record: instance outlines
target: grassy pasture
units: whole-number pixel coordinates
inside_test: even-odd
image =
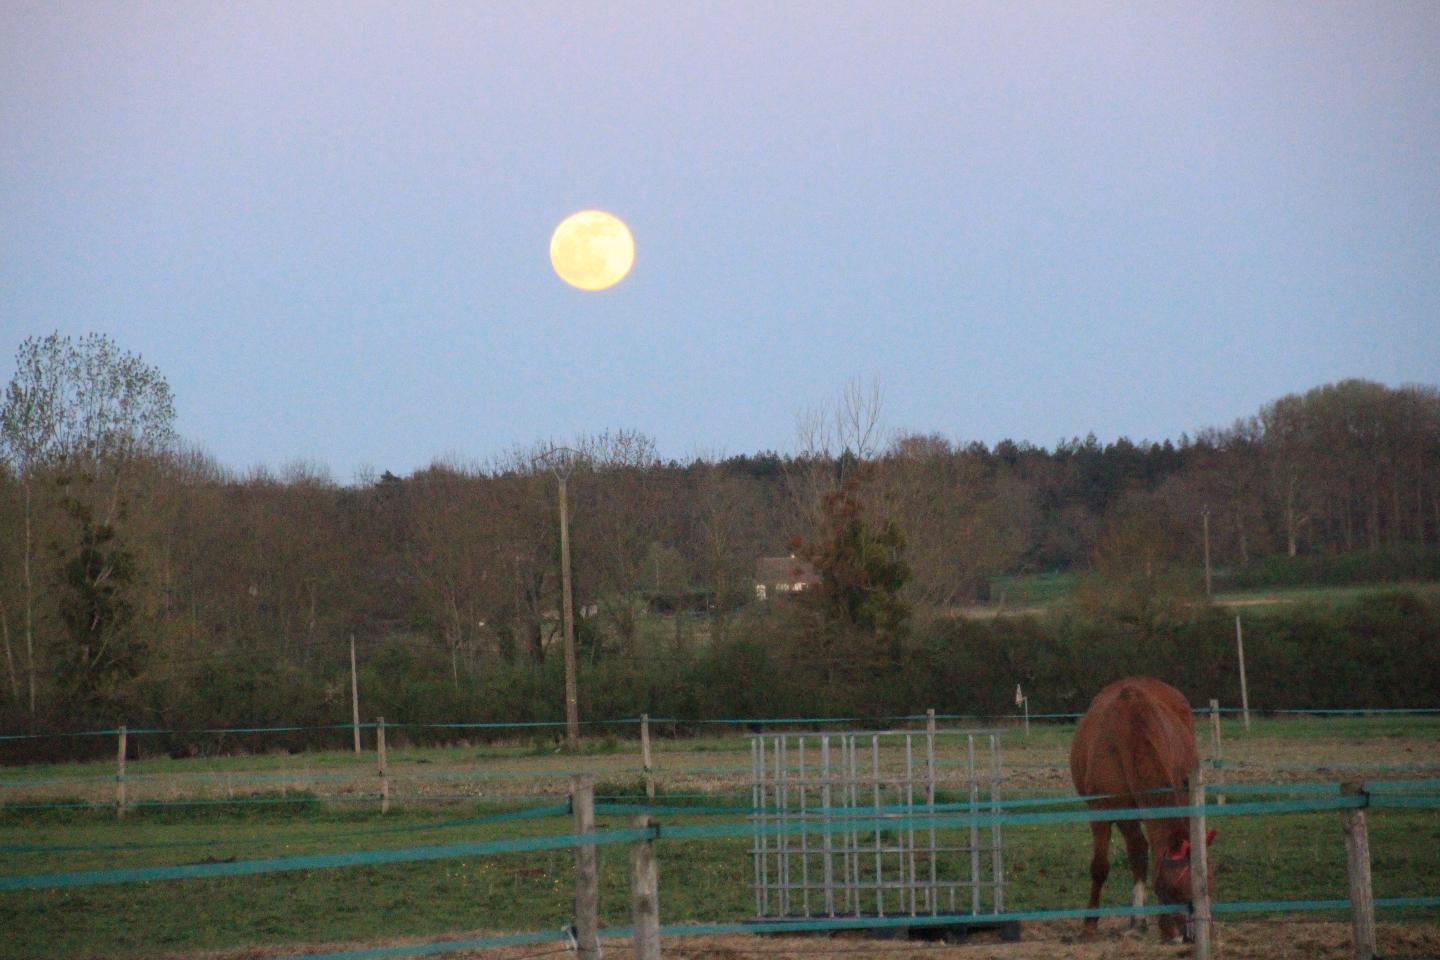
[[[1301,604],[1329,607],[1340,607],[1375,593],[1402,591],[1433,601],[1440,597],[1440,583],[1428,581],[1315,586],[1277,586],[1238,590],[1223,590],[1215,594],[1214,601],[1217,605],[1247,612],[1268,612]],[[1063,607],[1078,587],[1081,578],[1071,571],[996,577],[991,581],[991,602],[963,610],[964,615],[980,616],[1004,613],[1039,613]]]
[[[1328,607],[1339,607],[1371,594],[1400,591],[1414,594],[1420,598],[1433,601],[1440,597],[1440,583],[1428,582],[1404,582],[1392,584],[1374,585],[1294,587],[1280,587],[1255,590],[1222,592],[1215,595],[1217,605],[1263,612],[1298,604],[1309,604]]]
[[[1338,779],[1353,772],[1394,777],[1440,775],[1440,716],[1391,713],[1369,715],[1252,717],[1252,729],[1246,733],[1238,716],[1227,712],[1221,725],[1226,776],[1249,783],[1311,778]],[[387,762],[396,804],[489,803],[564,797],[571,773],[587,773],[612,784],[635,784],[643,774],[638,740],[609,737],[584,741],[579,754],[566,753],[546,737],[482,745],[410,747],[392,731]],[[240,806],[258,792],[273,806],[304,803],[315,797],[332,807],[364,809],[379,802],[372,734],[365,732],[365,751],[267,752],[176,760],[161,756],[127,761],[127,802],[204,806],[234,802]],[[743,789],[750,775],[750,741],[742,731],[678,738],[656,723],[653,744],[657,774],[671,795]],[[0,810],[55,803],[114,803],[115,760],[0,767]],[[999,735],[1009,784],[1017,789],[1069,788],[1067,751],[1073,729],[1070,724],[1035,722],[1025,736],[1016,717],[991,728]],[[947,747],[942,737],[940,763],[959,762],[959,743]],[[1204,756],[1209,747],[1209,723],[1203,715],[1196,721]]]
[[[599,794],[635,796],[640,768],[633,742],[600,742],[588,753],[570,757],[533,743],[394,751],[397,806],[382,817],[373,803],[374,770],[345,753],[299,756],[265,755],[131,764],[133,795],[143,805],[119,822],[110,811],[26,806],[79,795],[100,780],[96,800],[113,794],[113,768],[94,763],[6,769],[0,825],[0,874],[16,875],[278,857],[569,833],[568,816],[497,823],[457,823],[560,798],[568,772],[581,769],[601,777]],[[466,933],[551,930],[570,922],[573,855],[557,850],[416,863],[0,894],[0,957],[125,957],[178,955],[270,945],[368,942]],[[1223,724],[1226,783],[1440,777],[1440,718],[1386,715],[1378,717],[1257,719],[1247,735],[1237,719]],[[1344,855],[1337,813],[1310,813],[1265,817],[1217,817],[1217,882],[1222,900],[1254,900],[1344,897]],[[745,920],[753,910],[748,837],[660,842],[663,922]],[[1082,824],[1006,827],[1007,908],[1036,909],[1084,905],[1090,832]],[[1440,816],[1433,811],[1384,809],[1370,815],[1377,897],[1440,894]],[[674,801],[748,802],[749,745],[742,735],[696,740],[658,739],[657,762],[663,792]],[[1009,797],[1066,791],[1069,726],[1036,724],[1028,737],[1012,727],[1003,733]],[[601,846],[604,922],[626,926],[626,848]],[[213,793],[216,776],[227,781],[236,802],[143,806],[146,798],[198,799]],[[447,792],[430,792],[434,778],[405,779],[405,774],[442,772],[515,774],[493,780],[440,781]],[[1118,841],[1107,903],[1128,903],[1129,885]],[[318,779],[277,790],[271,777],[309,770]],[[480,788],[480,795],[454,801],[456,782]],[[666,824],[713,823],[715,818],[665,816]],[[57,785],[8,786],[21,779],[65,781]],[[600,817],[601,830],[626,826],[619,817]]]

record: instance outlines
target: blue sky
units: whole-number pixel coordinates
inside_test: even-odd
[[[441,455],[483,460],[518,445],[623,427],[651,434],[667,457],[794,448],[796,414],[831,400],[856,377],[882,386],[887,427],[993,442],[1007,436],[1047,445],[1074,434],[1158,439],[1230,422],[1282,394],[1351,376],[1392,384],[1440,381],[1440,3],[1167,4],[831,3],[4,3],[0,9],[0,371],[8,379],[17,345],[28,335],[101,331],[158,366],[175,389],[181,434],[233,467],[315,460],[346,481],[362,466],[408,472]],[[563,285],[547,263],[549,233],[566,214],[590,206],[618,213],[636,235],[636,268],[622,285],[597,295]]]

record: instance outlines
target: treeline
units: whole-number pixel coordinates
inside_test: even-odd
[[[1159,443],[1078,439],[1048,449],[1016,442],[958,444],[937,435],[876,440],[874,399],[853,393],[802,432],[801,452],[666,462],[644,434],[622,431],[581,439],[573,451],[519,450],[489,463],[439,462],[405,477],[386,472],[342,485],[311,464],[237,474],[173,442],[168,389],[159,373],[104,341],[28,340],[6,397],[0,482],[0,720],[6,730],[74,728],[122,721],[180,727],[347,718],[349,636],[355,636],[364,669],[425,677],[424,691],[394,704],[396,717],[531,717],[550,708],[560,630],[557,470],[566,476],[586,715],[653,707],[651,712],[836,712],[850,703],[755,699],[785,633],[832,666],[847,657],[893,679],[902,663],[933,677],[972,646],[971,627],[945,618],[950,609],[984,598],[993,575],[1077,568],[1092,572],[1073,615],[1152,645],[1192,618],[1207,535],[1212,565],[1232,578],[1347,552],[1378,557],[1440,544],[1440,391],[1349,381],[1282,398],[1237,425]],[[753,599],[756,558],[793,551],[832,563],[834,586],[848,567],[860,581],[884,573],[888,587],[829,599],[831,610],[764,610]],[[672,671],[630,672],[661,649],[710,674],[688,686]],[[671,685],[703,698],[723,690],[729,707],[667,704]],[[914,663],[940,636],[955,647],[932,667]],[[632,674],[651,684],[645,698],[616,701]],[[907,694],[873,694],[874,703],[952,702]],[[984,659],[997,678],[1015,672],[1002,656]]]

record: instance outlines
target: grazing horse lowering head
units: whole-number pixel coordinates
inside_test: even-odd
[[[1114,682],[1099,692],[1078,724],[1071,751],[1071,773],[1076,788],[1093,810],[1115,810],[1188,804],[1187,779],[1198,765],[1193,719],[1188,702],[1178,690],[1154,678],[1134,677]],[[1112,826],[1118,828],[1124,837],[1133,880],[1133,906],[1144,907],[1146,873],[1153,877],[1152,888],[1161,904],[1187,904],[1192,898],[1189,823],[1185,818],[1092,820],[1091,892],[1088,907],[1097,908],[1109,868],[1109,846]],[[1185,914],[1164,914],[1159,923],[1162,940],[1191,939],[1192,931]],[[1084,920],[1086,934],[1093,933],[1099,921],[1094,917]],[[1131,928],[1145,925],[1136,915],[1130,921]]]
[[[1164,904],[1189,904],[1192,899],[1192,871],[1191,842],[1187,834],[1176,832],[1171,835],[1169,843],[1157,859],[1153,877],[1153,889],[1158,900]],[[1193,922],[1187,914],[1168,914],[1160,916],[1161,939],[1173,939],[1178,933],[1185,942],[1194,942]],[[1211,828],[1206,834],[1206,846],[1212,844],[1217,832]],[[1214,885],[1213,866],[1208,871],[1210,886]]]

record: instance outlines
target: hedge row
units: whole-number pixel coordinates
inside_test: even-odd
[[[1164,677],[1201,705],[1213,697],[1234,707],[1239,693],[1234,616],[1218,608],[1200,607],[1189,618],[1144,629],[1072,616],[934,620],[918,626],[900,651],[870,648],[858,637],[829,638],[829,646],[801,636],[783,613],[754,620],[729,641],[686,649],[667,646],[582,664],[580,694],[583,717],[619,719],[651,716],[701,720],[826,716],[887,717],[934,708],[943,713],[1013,714],[1014,687],[1022,684],[1034,713],[1079,713],[1102,685],[1128,674]],[[1440,605],[1403,591],[1378,592],[1338,607],[1301,605],[1244,617],[1249,694],[1255,709],[1440,707]],[[360,675],[364,715],[412,724],[549,722],[563,720],[563,671],[558,657],[542,667],[496,663],[454,681],[433,656],[398,640],[372,653]],[[130,725],[181,729],[266,726],[302,727],[349,723],[348,677],[254,663],[198,672],[185,683],[151,689],[146,716],[126,718]],[[351,735],[344,729],[256,734],[183,734],[134,738],[148,754],[345,748]],[[471,731],[419,726],[395,732],[401,742],[432,743],[487,739],[557,740],[559,728]],[[54,739],[4,743],[0,756],[7,760],[110,754],[114,743],[97,739]],[[634,723],[586,727],[589,736],[634,736]]]
[[[1284,587],[1288,588],[1309,586],[1340,587],[1362,584],[1372,584],[1440,581],[1440,546],[1400,546],[1374,551],[1358,551],[1334,554],[1312,554],[1293,557],[1275,556],[1255,561],[1245,567],[1220,572],[1215,579],[1215,588],[1219,590],[1251,590]]]

